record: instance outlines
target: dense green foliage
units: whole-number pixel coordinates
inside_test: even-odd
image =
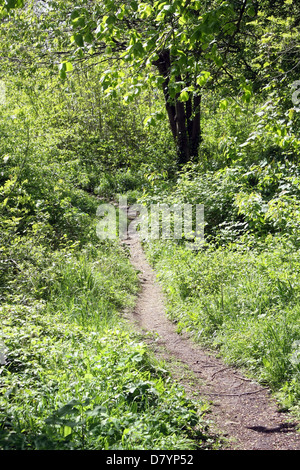
[[[116,243],[100,242],[96,236],[96,209],[100,202],[93,193],[111,195],[114,188],[108,185],[109,194],[103,189],[107,169],[111,170],[105,151],[118,143],[107,120],[112,118],[102,107],[105,139],[94,131],[88,133],[87,123],[80,121],[78,115],[67,100],[75,96],[60,87],[50,96],[43,87],[27,87],[12,81],[6,91],[7,101],[1,108],[1,330],[0,339],[1,351],[0,449],[111,449],[194,448],[206,441],[203,430],[201,405],[188,401],[182,388],[171,383],[168,371],[152,357],[137,335],[131,333],[120,315],[123,310],[133,308],[138,288],[137,276],[129,262],[127,252]],[[114,189],[123,190],[135,188],[135,182],[126,169],[115,182]],[[120,169],[123,152],[130,147],[130,137],[127,133],[128,139],[120,149],[119,157]],[[59,116],[57,110],[62,97],[64,105]],[[83,106],[80,110],[84,117],[87,109]],[[52,107],[45,106],[51,98]],[[99,141],[96,148],[95,133]]]
[[[195,339],[217,349],[227,361],[243,367],[247,372],[272,388],[284,407],[291,408],[299,414],[300,387],[299,350],[300,333],[299,326],[299,163],[299,118],[295,108],[280,110],[278,105],[279,91],[274,90],[275,102],[254,101],[248,109],[237,112],[236,104],[217,110],[213,118],[206,117],[207,133],[202,160],[197,164],[186,168],[171,185],[165,183],[156,185],[140,199],[146,204],[157,203],[180,203],[203,204],[205,213],[205,242],[203,247],[192,251],[181,242],[145,240],[148,255],[157,270],[169,300],[169,316],[177,323],[179,332],[183,329],[191,332]],[[208,112],[212,104],[208,101]]]
[[[2,326],[2,333],[8,353],[8,365],[2,370],[1,401],[1,424],[0,441],[2,449],[159,449],[195,448],[196,444],[192,439],[195,432],[192,428],[199,425],[199,408],[186,399],[183,389],[171,384],[166,371],[150,357],[144,345],[120,325],[106,329],[88,327],[89,317],[84,320],[85,327],[77,326],[62,313],[55,313],[53,306],[37,304],[29,307],[5,306],[0,313],[5,319]]]
[[[99,204],[125,194],[130,202],[205,205],[205,244],[192,251],[181,241],[144,239],[144,247],[167,294],[169,315],[180,331],[188,330],[195,340],[214,348],[226,359],[271,388],[285,408],[299,414],[300,385],[299,258],[300,243],[299,36],[300,10],[295,0],[182,1],[37,1],[1,0],[0,5],[0,297],[0,449],[179,449],[206,448],[214,444],[205,433],[204,404],[188,401],[182,388],[172,382],[165,366],[154,359],[141,339],[129,330],[122,318],[122,311],[133,308],[139,285],[125,249],[116,242],[101,242],[96,235],[96,211]]]

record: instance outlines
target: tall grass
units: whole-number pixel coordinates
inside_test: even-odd
[[[283,405],[299,411],[300,387],[300,362],[298,358],[300,339],[300,292],[299,251],[291,250],[289,246],[281,242],[265,245],[264,250],[250,249],[244,246],[234,246],[216,249],[208,248],[197,253],[171,243],[153,242],[146,247],[150,261],[154,264],[169,299],[169,316],[176,322],[179,332],[183,329],[189,331],[196,340],[217,349],[227,361],[240,366],[249,374],[263,383],[268,384],[279,397]]]
[[[67,256],[57,261],[56,269],[59,274],[49,290],[48,295],[51,307],[60,311],[82,326],[108,326],[115,321],[115,316],[123,309],[133,307],[138,287],[136,275],[130,268],[127,260],[117,244],[104,246],[99,253],[93,245],[72,256]]]

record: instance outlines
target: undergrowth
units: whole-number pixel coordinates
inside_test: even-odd
[[[240,367],[263,384],[270,386],[279,399],[283,407],[299,413],[300,384],[300,297],[299,252],[277,242],[263,250],[249,249],[239,246],[205,250],[197,252],[169,242],[152,242],[147,245],[147,253],[157,272],[168,298],[168,315],[177,325],[177,331],[187,330],[195,340],[207,346],[217,349],[225,360]]]
[[[136,334],[130,332],[121,315],[122,310],[132,308],[139,288],[136,273],[130,265],[126,252],[116,243],[89,243],[80,247],[72,245],[53,251],[36,244],[27,257],[27,243],[23,240],[23,246],[11,253],[18,262],[18,270],[6,273],[2,291],[0,347],[0,446],[1,450],[126,449],[193,449],[213,445],[207,434],[201,405],[188,400],[182,387],[174,383],[164,365],[156,361]]]
[[[0,441],[2,449],[56,449],[177,449],[196,448],[198,443],[191,438],[195,433],[195,427],[202,428],[198,407],[186,398],[183,389],[171,383],[168,372],[153,361],[144,344],[120,325],[104,329],[100,331],[67,322],[63,313],[46,312],[43,305],[37,304],[29,308],[5,306],[0,313],[5,319],[2,329],[7,361],[1,368],[1,420]]]
[[[178,331],[187,330],[195,339],[218,350],[225,360],[242,368],[250,375],[271,388],[284,409],[288,409],[299,415],[300,383],[300,287],[299,262],[299,185],[298,166],[287,159],[263,161],[247,166],[240,162],[216,171],[203,171],[196,165],[186,169],[172,186],[155,188],[140,199],[147,205],[151,203],[184,204],[204,204],[204,243],[194,249],[183,240],[152,240],[149,236],[144,239],[147,254],[158,275],[167,294],[169,316],[177,325]]]

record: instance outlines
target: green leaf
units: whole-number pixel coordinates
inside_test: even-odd
[[[179,98],[180,101],[185,102],[189,100],[189,94],[187,90],[183,90],[180,95]]]
[[[250,103],[251,98],[252,94],[251,91],[247,90],[246,90],[242,97],[243,102],[248,104],[249,103]]]
[[[202,71],[200,75],[197,78],[197,84],[200,86],[204,86],[207,82],[209,79],[211,75],[210,72],[206,71]]]
[[[83,16],[79,16],[73,20],[72,21],[73,26],[78,27],[76,26],[83,27],[85,26],[85,18]]]
[[[223,65],[223,61],[221,57],[217,55],[217,56],[214,57],[214,61],[217,66],[220,67]]]
[[[69,426],[64,426],[63,431],[63,436],[66,437],[72,433],[72,428]]]
[[[111,15],[112,16],[108,16],[106,20],[106,24],[110,26],[114,24],[116,20],[116,17]]]
[[[138,2],[134,0],[130,2],[130,5],[133,10],[136,11],[138,10]]]
[[[253,5],[250,5],[247,10],[247,14],[252,17],[254,17],[256,13],[255,14],[255,9]]]
[[[80,16],[80,12],[77,10],[73,10],[73,12],[72,12],[70,17],[71,19],[72,20],[73,20],[79,17]]]
[[[220,102],[219,107],[220,109],[225,111],[228,107],[228,103],[229,104],[227,99],[224,99]]]
[[[64,80],[65,78],[66,80],[66,63],[61,63],[59,66],[60,73],[59,74],[60,78]]]
[[[84,42],[83,37],[81,34],[75,34],[75,35],[71,37],[74,37],[75,42],[79,47],[83,47],[84,46]]]
[[[65,61],[59,65],[60,74],[59,74],[61,79],[65,80],[67,76],[67,72],[71,72],[73,70],[73,66],[72,63]]]
[[[156,120],[157,116],[154,112],[153,114],[150,114],[152,115],[144,119],[143,124],[145,127],[150,126],[155,126],[156,124]]]
[[[72,63],[68,62],[65,62],[66,72],[68,72],[73,71],[73,67]]]
[[[86,42],[90,44],[92,44],[94,40],[94,37],[91,31],[89,31],[85,34],[84,38],[84,42]]]

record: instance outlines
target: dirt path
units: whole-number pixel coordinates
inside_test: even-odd
[[[241,450],[300,450],[300,434],[296,432],[296,423],[284,413],[280,413],[267,390],[254,382],[242,376],[238,370],[227,366],[213,354],[200,348],[183,335],[177,333],[174,325],[166,318],[164,296],[158,283],[154,272],[147,261],[140,243],[137,237],[125,241],[130,250],[132,264],[140,273],[140,278],[142,287],[135,310],[130,316],[130,320],[135,322],[137,327],[145,331],[154,333],[155,338],[152,342],[152,347],[160,357],[166,360],[171,357],[187,367],[190,380],[184,380],[188,394],[194,398],[207,398],[211,403],[211,411],[208,418],[212,421],[212,428],[213,432],[225,437],[224,449]]]

